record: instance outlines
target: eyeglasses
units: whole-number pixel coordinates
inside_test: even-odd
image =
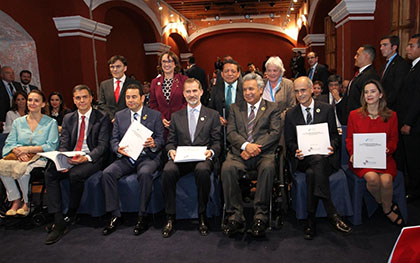
[[[174,60],[162,60],[162,64],[169,64],[174,62]]]

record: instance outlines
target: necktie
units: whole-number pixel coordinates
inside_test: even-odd
[[[255,111],[254,113],[255,106],[251,106],[251,111],[248,117],[247,134],[247,142],[253,142],[253,129],[255,122]]]
[[[10,100],[10,106],[11,108],[13,104],[12,97],[13,99],[14,88],[11,83],[8,83],[8,88],[5,89],[7,89]]]
[[[226,105],[226,109],[229,110],[230,106],[230,105],[232,102],[232,90],[233,86],[229,84],[228,87],[226,98],[226,102],[225,100]]]
[[[314,68],[312,67],[309,72],[309,77],[312,81],[313,78]]]
[[[306,122],[307,125],[310,125],[312,122],[312,116],[310,110],[312,109],[309,107],[308,106],[305,110],[307,111]]]
[[[79,132],[79,135],[75,151],[81,151],[82,149],[83,142],[85,135],[85,116],[81,116],[82,119]]]
[[[197,109],[196,110],[195,108],[190,110],[189,123],[189,130],[191,141],[194,142],[195,130],[196,130],[197,122],[197,118],[195,116]]]
[[[114,92],[114,96],[115,96],[116,103],[118,103],[119,96],[120,90],[120,82],[122,81],[118,80],[117,81],[117,86]]]
[[[138,119],[138,115],[139,117],[138,113],[134,113],[133,116],[134,120],[137,121]]]
[[[359,75],[359,71],[358,69],[355,73],[354,77],[352,78],[348,85],[347,91],[347,95],[349,95],[351,86],[353,81],[354,81],[354,79]]]
[[[381,77],[381,81],[382,79],[383,78],[389,64],[389,60],[386,60],[386,65],[383,71]]]

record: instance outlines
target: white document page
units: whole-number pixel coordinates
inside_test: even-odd
[[[357,134],[353,134],[353,145],[354,149],[353,154],[353,167],[358,168],[386,169],[386,133],[359,133]]]
[[[300,125],[296,126],[297,132],[298,147],[302,152],[304,156],[315,155],[327,155],[331,151],[327,148],[331,146],[330,141],[328,125],[327,123],[319,123],[321,124],[304,125]]]
[[[152,136],[153,132],[143,125],[138,121],[133,121],[119,144],[119,147],[126,147],[124,150],[132,159],[137,160],[137,159],[143,150],[144,146],[143,145],[147,138]]]
[[[57,171],[60,171],[71,168],[73,165],[67,162],[67,158],[69,157],[73,157],[77,155],[86,155],[86,153],[81,151],[73,151],[63,152],[55,151],[52,151],[48,152],[41,152],[37,154],[41,156],[45,157],[53,161],[55,164]]]
[[[183,162],[193,162],[202,161],[206,160],[205,153],[208,147],[204,146],[178,146],[176,150],[176,154],[174,162],[176,163]]]

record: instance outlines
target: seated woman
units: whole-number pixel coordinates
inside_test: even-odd
[[[393,188],[393,179],[397,174],[396,163],[392,156],[397,147],[398,137],[398,123],[396,113],[387,108],[385,95],[381,84],[375,80],[370,80],[365,85],[361,97],[362,108],[351,111],[349,116],[347,129],[346,146],[350,156],[350,168],[357,176],[366,180],[368,190],[379,204],[382,205],[383,212],[389,219],[393,223],[397,225],[403,225],[403,220],[397,204],[392,204]],[[353,168],[353,133],[386,133],[386,169]]]
[[[46,101],[45,95],[40,90],[32,90],[28,96],[27,104],[29,112],[28,115],[18,118],[13,122],[11,130],[6,140],[3,150],[3,157],[14,155],[19,162],[28,162],[26,169],[16,180],[19,186],[23,196],[23,203],[19,191],[14,178],[8,173],[1,172],[0,177],[6,189],[8,200],[12,202],[12,208],[6,212],[6,216],[21,215],[25,216],[29,214],[28,199],[28,190],[31,170],[36,167],[45,167],[47,162],[43,157],[34,162],[30,162],[33,154],[40,152],[44,152],[56,150],[59,144],[57,122],[53,119],[41,113],[41,109],[45,107]]]
[[[27,104],[27,96],[26,92],[22,91],[17,91],[13,96],[12,109],[7,112],[6,117],[3,133],[9,133],[11,129],[13,121],[18,118],[27,114],[28,113]]]
[[[48,116],[49,116],[57,121],[58,129],[59,127],[59,132],[61,132],[61,128],[64,115],[70,112],[70,110],[65,106],[63,98],[61,94],[61,93],[55,91],[50,94],[48,100]]]

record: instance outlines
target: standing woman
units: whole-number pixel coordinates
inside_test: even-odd
[[[57,122],[53,119],[41,113],[41,109],[45,107],[46,101],[45,95],[40,90],[33,90],[29,93],[27,103],[29,112],[28,115],[18,118],[13,122],[11,130],[6,140],[3,150],[3,157],[6,159],[15,159],[16,165],[27,164],[26,169],[20,174],[14,174],[12,178],[10,173],[4,173],[5,162],[0,164],[0,177],[6,189],[8,200],[12,202],[12,208],[6,212],[6,216],[21,215],[25,216],[29,214],[28,200],[28,190],[31,170],[36,167],[45,167],[47,162],[43,157],[34,162],[30,162],[33,155],[39,152],[44,152],[56,150],[59,144]],[[22,198],[16,183],[16,180],[22,193]]]
[[[49,95],[48,100],[48,106],[49,110],[48,113],[49,116],[57,121],[58,129],[59,127],[59,132],[61,132],[61,128],[64,115],[70,112],[70,110],[65,106],[63,98],[61,94],[61,93],[54,91]]]
[[[400,226],[404,224],[399,208],[396,204],[392,204],[393,188],[393,180],[397,174],[396,163],[392,156],[397,147],[398,139],[398,122],[396,113],[387,108],[385,95],[381,84],[375,80],[370,80],[365,85],[361,97],[361,108],[351,111],[349,116],[347,129],[346,146],[350,156],[350,168],[357,176],[366,180],[366,185],[368,190],[379,204],[381,204],[384,213],[392,223]],[[386,169],[353,168],[353,133],[386,133]]]
[[[27,104],[27,96],[26,92],[22,91],[17,91],[13,96],[12,109],[7,112],[6,117],[3,133],[9,133],[11,129],[13,121],[16,119],[25,115],[28,113]]]
[[[150,108],[154,109],[161,112],[163,125],[166,129],[170,126],[171,114],[185,107],[186,103],[183,93],[183,86],[185,81],[188,77],[181,74],[181,67],[177,55],[171,51],[168,51],[161,54],[159,61],[158,70],[161,75],[152,80],[151,84],[150,99],[149,104]]]

